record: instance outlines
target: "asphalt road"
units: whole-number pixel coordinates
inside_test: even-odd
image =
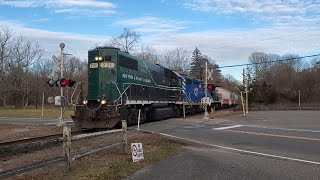
[[[147,167],[127,179],[236,179],[320,179],[320,112],[310,111],[292,112],[285,111],[281,112],[251,112],[248,117],[242,117],[239,115],[208,121],[204,121],[197,116],[185,119],[173,119],[140,125],[142,129],[148,131],[156,132],[168,137],[181,140],[192,143],[192,147],[188,146],[184,147],[179,155],[159,162],[154,165]]]

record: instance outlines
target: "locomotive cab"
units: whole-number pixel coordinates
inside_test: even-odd
[[[75,114],[72,118],[76,124],[76,128],[83,129],[93,129],[99,127],[110,128],[114,127],[119,120],[119,111],[117,108],[117,99],[120,95],[117,86],[117,76],[118,54],[118,48],[104,47],[98,47],[94,49],[88,51],[88,94],[82,105],[76,106]]]
[[[87,98],[88,102],[93,101],[103,101],[109,104],[111,102],[116,99],[119,94],[116,87],[117,77],[117,68],[118,60],[117,62],[118,53],[117,53],[119,49],[115,48],[105,47],[100,47],[89,51],[88,56],[88,62],[89,66],[88,71],[88,94]]]

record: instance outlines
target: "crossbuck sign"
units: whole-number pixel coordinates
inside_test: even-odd
[[[207,80],[213,80],[213,75],[212,77],[214,70],[215,69],[208,69]]]
[[[131,143],[131,147],[132,157],[133,162],[137,162],[144,159],[142,144],[143,143]]]

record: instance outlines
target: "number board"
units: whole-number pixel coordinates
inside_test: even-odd
[[[103,62],[99,65],[103,68],[113,68],[116,66],[114,65],[116,64],[107,62]]]
[[[98,63],[90,63],[90,68],[98,68]]]

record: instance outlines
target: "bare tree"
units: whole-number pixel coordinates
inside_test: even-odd
[[[177,48],[175,49],[166,51],[162,56],[162,61],[165,66],[170,69],[182,72],[186,71],[186,70],[188,66],[190,57],[190,53],[186,50],[182,48]]]
[[[43,50],[40,47],[37,42],[29,41],[22,37],[16,37],[12,42],[10,49],[9,57],[10,57],[6,63],[7,71],[8,73],[7,80],[10,79],[10,82],[6,88],[10,88],[6,90],[9,91],[14,98],[15,104],[17,106],[27,106],[29,101],[29,94],[36,89],[32,86],[31,76],[29,71],[35,61],[41,60]]]
[[[156,50],[150,46],[146,45],[142,45],[141,48],[141,50],[135,54],[137,57],[141,57],[140,58],[155,64],[160,63],[159,56],[158,54],[157,56]]]
[[[122,34],[121,34],[118,36],[113,37],[110,42],[107,43],[107,45],[120,48],[122,50],[126,52],[130,52],[140,40],[141,39],[141,35],[138,33],[127,28],[124,28]]]
[[[6,64],[5,62],[7,58],[9,53],[8,46],[9,43],[12,38],[12,31],[9,27],[3,26],[1,26],[0,29],[0,85],[1,87],[5,87],[5,64]],[[2,101],[2,105],[5,106],[6,106],[6,95],[7,93],[4,88],[1,88],[0,91],[0,98]]]
[[[239,92],[239,88],[238,88],[240,84],[241,83],[232,76],[233,75],[228,74],[220,78],[222,79],[221,82],[222,80],[221,85],[226,89],[227,89],[232,92]]]

